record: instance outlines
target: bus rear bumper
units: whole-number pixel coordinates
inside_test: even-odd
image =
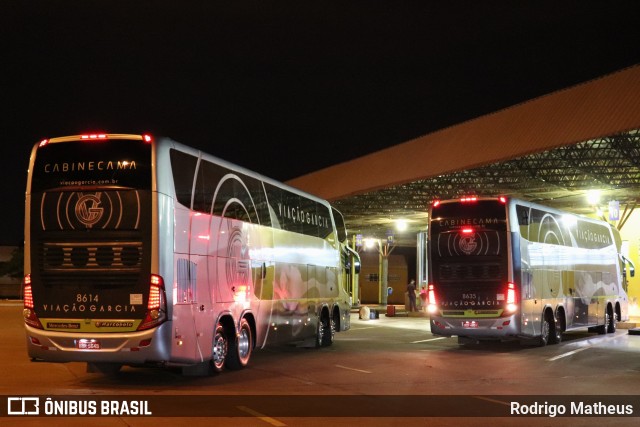
[[[432,316],[430,320],[431,331],[433,334],[450,337],[450,336],[467,337],[480,340],[500,340],[517,339],[521,334],[518,321],[518,316],[515,314],[509,317],[491,318],[447,318]]]
[[[28,355],[33,360],[52,362],[83,362],[110,363],[127,365],[164,364],[170,359],[170,349],[165,343],[169,342],[165,335],[169,333],[171,329],[170,322],[166,322],[156,328],[145,331],[133,332],[92,334],[88,333],[71,333],[46,331],[25,325]]]

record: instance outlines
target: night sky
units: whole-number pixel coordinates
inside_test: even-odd
[[[227,1],[1,0],[0,7],[1,170],[4,205],[0,215],[0,244],[20,244],[23,238],[24,195],[29,152],[33,144],[44,138],[94,131],[164,135],[276,179],[284,181],[524,101],[640,63],[640,1],[489,2],[372,0],[360,1]]]

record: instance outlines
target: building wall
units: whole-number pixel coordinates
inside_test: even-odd
[[[361,304],[375,304],[379,303],[379,256],[378,251],[365,251],[360,254],[361,258],[361,270],[359,276],[360,300]],[[387,300],[388,304],[405,304],[404,296],[408,280],[408,266],[406,258],[403,254],[392,254],[389,256],[388,269],[388,286],[394,290]]]

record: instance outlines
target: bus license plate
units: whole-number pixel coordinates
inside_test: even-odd
[[[99,350],[101,349],[101,345],[99,341],[94,339],[81,339],[77,341],[77,348],[83,350]]]
[[[462,327],[465,328],[478,328],[478,322],[476,321],[465,321],[463,322],[462,323]]]

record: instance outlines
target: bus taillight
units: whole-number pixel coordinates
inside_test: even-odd
[[[150,277],[150,284],[147,311],[145,318],[138,328],[138,330],[145,330],[157,326],[166,320],[166,303],[165,288],[163,278],[158,275],[152,274]]]
[[[24,308],[34,309],[33,297],[31,283],[31,279],[30,274],[24,276],[23,284],[24,304]]]
[[[476,196],[468,196],[460,199],[461,202],[465,203],[472,202],[476,202],[478,201],[478,197]]]
[[[515,284],[511,283],[508,283],[507,286],[506,309],[507,313],[512,313],[516,311],[517,309],[516,295]]]
[[[37,316],[34,310],[35,305],[34,304],[32,288],[31,280],[31,276],[28,274],[24,276],[23,285],[23,308],[23,317],[26,323],[31,326],[39,329],[43,329],[42,325]]]
[[[435,293],[435,289],[433,284],[429,284],[428,287],[428,304],[427,308],[429,313],[435,313],[437,310],[437,303]]]
[[[106,134],[83,134],[85,135],[81,135],[81,139],[84,140],[105,140],[108,138]]]

